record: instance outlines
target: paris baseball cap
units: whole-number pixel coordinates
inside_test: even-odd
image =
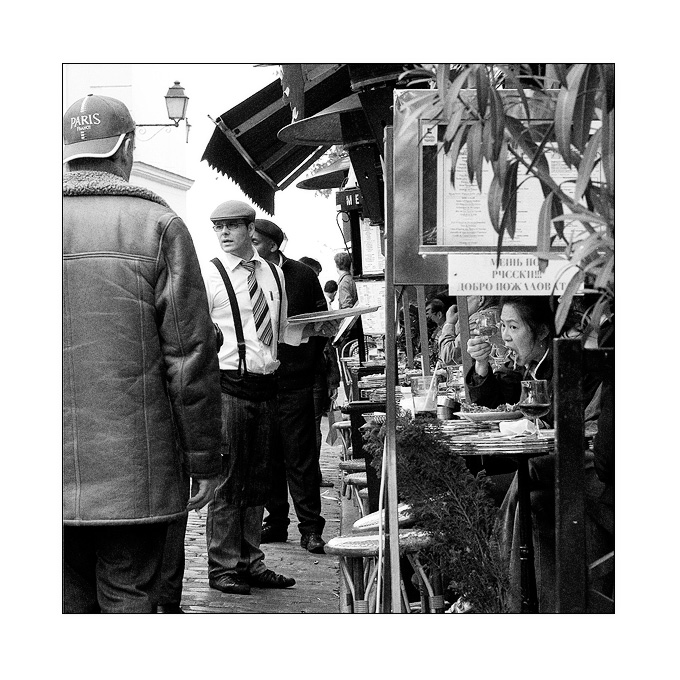
[[[135,129],[135,124],[128,109],[124,103],[111,97],[90,94],[71,105],[63,116],[63,163],[76,159],[88,157],[97,158],[106,158],[112,156],[119,148],[126,134]]]

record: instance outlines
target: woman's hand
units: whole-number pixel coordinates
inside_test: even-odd
[[[467,352],[475,361],[475,372],[482,377],[486,376],[490,368],[489,358],[492,348],[491,344],[483,338],[478,336],[473,336],[469,338],[467,345]]]

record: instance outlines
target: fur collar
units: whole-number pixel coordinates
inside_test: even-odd
[[[155,202],[169,209],[168,204],[159,196],[148,189],[130,184],[120,176],[111,173],[100,171],[86,171],[65,172],[63,178],[63,196],[83,196],[100,195],[129,196],[141,198]]]

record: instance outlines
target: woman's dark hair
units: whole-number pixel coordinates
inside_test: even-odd
[[[329,293],[330,293],[334,292],[338,290],[338,286],[336,281],[332,280],[328,280],[324,285],[324,292]]]
[[[501,311],[505,305],[512,305],[517,311],[521,318],[529,327],[535,340],[542,326],[545,326],[548,330],[549,335],[547,339],[551,340],[556,336],[554,321],[554,312],[551,303],[551,296],[501,296],[499,303],[499,307]]]

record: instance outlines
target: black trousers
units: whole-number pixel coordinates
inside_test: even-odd
[[[156,596],[168,523],[143,524],[112,526],[65,526],[63,532],[63,613],[156,613]]]
[[[164,605],[179,605],[181,602],[185,564],[185,537],[188,518],[188,513],[182,517],[167,524],[167,534],[163,556],[160,581],[158,587],[157,604]]]
[[[325,521],[321,514],[319,454],[316,443],[314,399],[312,386],[301,389],[278,391],[278,423],[272,463],[273,480],[269,501],[264,505],[268,515],[264,520],[266,524],[278,528],[288,527],[289,521],[288,515],[289,511],[288,494],[289,489],[299,523],[298,527],[301,534],[310,533],[321,534],[325,525]]]

